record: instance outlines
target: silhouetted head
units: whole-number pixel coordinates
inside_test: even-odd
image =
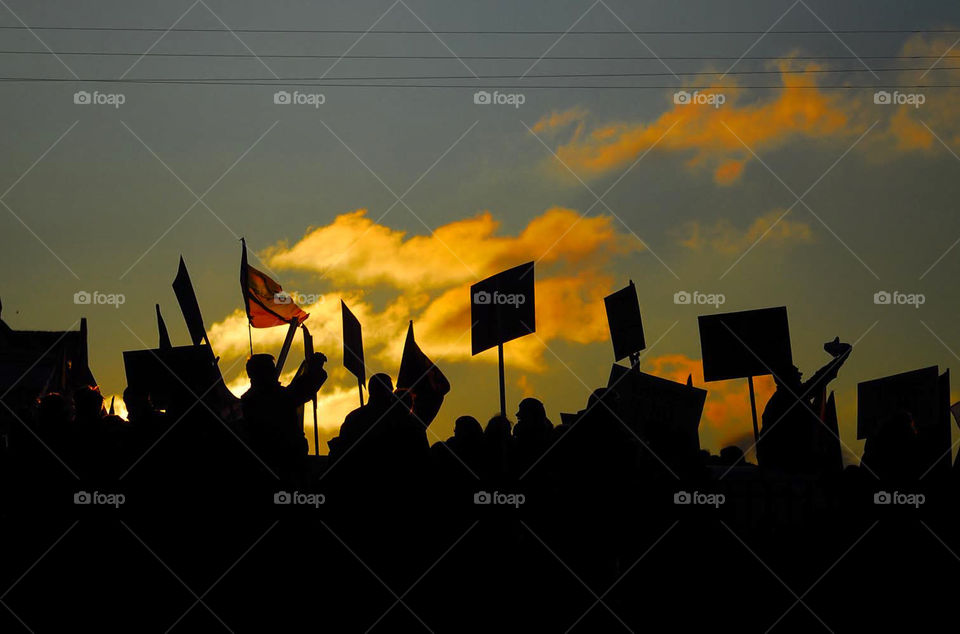
[[[368,382],[368,394],[370,403],[379,403],[388,401],[393,393],[393,386],[391,377],[384,373],[380,373],[372,375]]]
[[[618,401],[618,396],[616,392],[607,388],[598,388],[592,392],[588,400],[588,409],[609,413],[610,410],[615,411]]]
[[[47,428],[52,427],[60,427],[66,425],[70,417],[70,410],[68,402],[63,396],[58,393],[50,393],[38,399],[37,406],[37,418],[40,425]]]
[[[74,392],[74,400],[75,412],[77,419],[84,420],[92,420],[101,418],[103,407],[103,398],[98,388],[91,386],[84,386]]]
[[[543,403],[537,399],[533,398],[525,398],[520,402],[516,416],[519,423],[528,422],[541,422],[546,419],[546,413]]]
[[[511,421],[507,418],[499,414],[494,416],[489,420],[485,430],[485,434],[488,438],[499,439],[505,439],[511,437]]]
[[[797,366],[791,366],[774,373],[774,379],[777,386],[789,387],[789,388],[793,389],[801,385],[802,381],[802,373]]]
[[[721,461],[725,464],[733,465],[741,461],[743,454],[743,450],[738,446],[734,445],[732,446],[728,446],[721,449],[720,454]]]
[[[265,385],[277,382],[276,368],[273,355],[267,354],[255,354],[250,357],[246,364],[246,371],[252,386]]]
[[[477,419],[471,416],[461,416],[455,420],[454,436],[459,440],[470,441],[483,437],[483,428]]]
[[[128,413],[128,420],[135,421],[148,417],[153,413],[154,409],[149,392],[141,388],[131,387],[128,386],[123,392],[122,399]]]

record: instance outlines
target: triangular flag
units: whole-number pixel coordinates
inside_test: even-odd
[[[397,380],[397,390],[405,390],[412,394],[414,412],[426,426],[436,417],[444,397],[450,390],[449,382],[442,372],[421,350],[414,337],[413,324],[412,319],[409,323]]]
[[[111,399],[108,415],[113,416],[115,415],[115,406],[114,408],[115,400],[115,396],[112,396]]]
[[[686,384],[689,387],[693,387],[692,374],[688,374],[688,378]]]
[[[159,339],[159,349],[164,350],[168,350],[172,348],[172,344],[162,316],[159,304],[155,304],[158,327]]]
[[[267,275],[248,264],[245,240],[241,239],[243,250],[240,271],[240,281],[246,311],[250,325],[255,328],[266,328],[278,326],[289,326],[294,319],[299,326],[309,315],[295,304],[290,296],[284,293],[281,286]]]
[[[193,345],[199,345],[207,339],[203,320],[196,295],[189,276],[183,257],[181,256],[176,277],[172,285],[191,338]]]

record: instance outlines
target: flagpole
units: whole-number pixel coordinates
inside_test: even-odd
[[[499,379],[500,401],[501,416],[506,417],[505,388],[504,358],[503,343],[498,344],[499,368]]]
[[[755,444],[759,444],[759,431],[757,411],[754,385],[752,376],[748,376],[748,380],[749,394],[751,406],[752,419],[755,439]]]
[[[289,324],[289,327],[279,355],[277,360],[276,367],[277,376],[279,378],[286,360],[294,336],[299,325],[296,319],[292,319]]]
[[[248,333],[250,350],[250,354],[251,358],[253,356],[252,335],[252,328],[250,323],[248,319]]]
[[[364,405],[363,388],[363,384],[362,380],[358,377],[357,379],[360,403],[361,407]]]

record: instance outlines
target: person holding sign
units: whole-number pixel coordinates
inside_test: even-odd
[[[792,473],[809,472],[817,463],[815,441],[816,427],[822,423],[819,416],[825,402],[827,385],[837,377],[839,369],[850,355],[853,347],[836,339],[825,344],[823,349],[834,358],[821,368],[807,381],[802,381],[802,374],[796,366],[791,365],[774,373],[776,390],[767,403],[762,416],[762,426],[757,451],[758,461],[761,466]]]

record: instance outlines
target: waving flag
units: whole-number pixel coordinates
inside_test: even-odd
[[[442,372],[423,352],[415,341],[412,321],[410,321],[407,333],[397,380],[397,391],[408,391],[413,397],[413,413],[427,426],[431,423],[438,413],[444,397],[451,390],[449,382]]]
[[[265,274],[248,264],[245,240],[241,239],[243,249],[240,271],[240,281],[245,307],[250,325],[256,328],[266,328],[278,326],[289,326],[292,320],[301,325],[309,315],[295,304],[290,296],[285,294],[278,283]]]

